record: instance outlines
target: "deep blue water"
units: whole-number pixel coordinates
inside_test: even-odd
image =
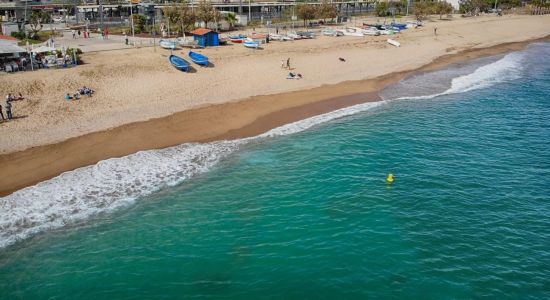
[[[550,54],[549,44],[533,46],[521,55],[494,58],[495,63],[453,82],[453,87],[473,90],[427,98],[398,100],[294,134],[252,141],[240,146],[209,171],[173,187],[166,187],[113,213],[101,214],[84,223],[45,232],[0,251],[0,299],[99,299],[260,298],[293,299],[375,298],[392,299],[550,299],[550,89],[550,65],[540,63],[540,56]],[[384,178],[391,172],[395,177],[395,183],[389,187]]]

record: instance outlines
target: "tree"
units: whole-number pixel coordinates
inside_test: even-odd
[[[306,26],[307,22],[308,21],[314,19],[316,16],[316,9],[313,5],[307,4],[300,4],[296,7],[298,19],[299,18],[300,18],[304,20],[304,26]]]
[[[36,37],[39,31],[42,30],[44,22],[45,23],[50,23],[51,21],[51,17],[47,12],[43,11],[33,11],[29,19],[29,22],[31,30],[31,38],[36,39]]]
[[[486,3],[481,0],[460,0],[459,3],[461,12],[470,15],[477,15],[483,10],[487,7]]]
[[[230,29],[233,29],[236,23],[237,23],[237,19],[235,14],[233,13],[227,13],[224,18],[228,22]]]
[[[441,20],[443,15],[450,14],[453,10],[453,8],[451,4],[445,1],[440,1],[434,4],[434,11],[438,14],[439,14]]]
[[[135,33],[140,33],[144,31],[145,31],[146,17],[143,15],[137,14],[133,14],[132,16],[133,20],[134,30]]]
[[[336,18],[338,14],[337,7],[334,5],[328,2],[328,0],[323,0],[321,4],[317,7],[317,17],[322,18],[326,23],[326,19],[332,19]]]
[[[432,12],[432,6],[431,2],[425,1],[419,1],[414,3],[414,11],[417,21],[421,21],[428,15]]]
[[[177,5],[164,7],[163,10],[164,14],[168,20],[168,21],[173,28],[179,28],[182,33],[186,31],[187,28],[193,27],[197,18],[195,12],[190,9],[186,3],[178,3]]]
[[[387,2],[385,2],[379,1],[376,5],[376,10],[375,8],[376,14],[376,15],[380,17],[385,16],[387,15],[388,11],[388,7]]]
[[[201,0],[197,8],[197,19],[205,23],[205,27],[208,27],[208,23],[212,21],[214,21],[215,15],[214,11],[215,9],[212,5],[210,1]]]

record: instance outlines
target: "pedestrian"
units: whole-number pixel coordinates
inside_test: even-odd
[[[437,36],[437,27],[434,27],[434,35]]]
[[[128,45],[129,40],[128,42],[128,36],[124,31],[125,44]]]
[[[0,106],[0,116],[2,119],[2,121],[6,121],[5,120],[3,112],[1,104]]]
[[[12,113],[11,101],[7,101],[6,104],[6,109],[7,119],[10,120],[13,118]]]
[[[102,39],[105,39],[105,31],[103,30],[101,31]]]
[[[73,28],[72,32],[72,36],[74,40],[76,37],[76,32]]]
[[[276,30],[276,34],[280,33],[279,32],[279,28],[277,25]]]
[[[108,27],[106,27],[105,32],[105,38],[108,39],[108,36],[109,32]]]
[[[79,39],[81,37],[81,33],[80,28],[77,32]]]
[[[285,62],[283,58],[281,61],[281,68],[285,68]]]
[[[290,58],[288,58],[286,62],[286,66],[288,70],[289,69],[290,70],[291,69],[290,64]]]

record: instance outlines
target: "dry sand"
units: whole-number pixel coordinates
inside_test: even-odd
[[[253,135],[282,124],[363,101],[376,101],[375,92],[385,85],[400,79],[409,72],[434,61],[424,68],[434,68],[459,60],[519,49],[525,43],[509,44],[484,50],[475,50],[505,43],[525,41],[550,35],[550,16],[507,16],[503,17],[484,17],[446,21],[430,22],[423,28],[408,31],[394,38],[402,43],[402,48],[395,48],[384,42],[387,37],[341,38],[321,37],[315,40],[270,43],[264,50],[253,51],[237,45],[201,50],[215,63],[215,68],[197,68],[196,73],[186,74],[175,70],[167,62],[168,50],[147,48],[94,53],[83,56],[87,64],[73,69],[44,71],[0,76],[0,93],[23,91],[27,99],[13,104],[18,120],[0,124],[0,164],[5,169],[0,175],[0,194],[4,194],[75,168],[94,163],[101,159],[129,154],[139,150],[164,147],[188,141],[204,141]],[[73,91],[83,84],[97,90],[96,96],[73,102],[65,102],[63,95],[68,91]],[[287,71],[280,67],[280,60],[291,57],[291,66],[304,75],[303,80],[286,80]],[[172,116],[147,122],[135,122],[172,115]],[[433,26],[438,26],[438,37],[433,36]],[[338,57],[347,58],[345,63],[338,61]],[[36,148],[10,154],[30,147]],[[378,78],[370,81],[356,80]],[[91,134],[106,129],[112,130]],[[356,96],[363,93],[365,97]]]

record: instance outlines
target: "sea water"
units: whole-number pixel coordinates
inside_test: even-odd
[[[261,298],[292,299],[315,298],[464,299],[479,298],[546,299],[550,297],[550,87],[549,44],[535,44],[523,51],[456,64],[447,69],[413,76],[383,91],[384,102],[355,106],[278,128],[256,138],[201,144],[186,144],[162,150],[145,151],[78,169],[0,199],[0,299],[95,299]],[[395,174],[394,185],[386,184],[387,173]]]

